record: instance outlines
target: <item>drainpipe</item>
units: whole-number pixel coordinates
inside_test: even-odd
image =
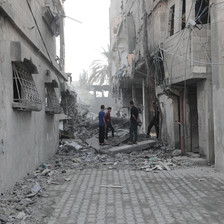
[[[62,66],[62,71],[65,72],[65,40],[64,25],[64,10],[63,12],[63,16],[61,16],[61,22],[60,20],[61,25],[60,23],[61,27],[60,40],[60,62]]]
[[[183,91],[181,91],[180,94],[180,104],[181,116],[180,120],[181,130],[181,154],[184,155],[184,108],[183,95]]]

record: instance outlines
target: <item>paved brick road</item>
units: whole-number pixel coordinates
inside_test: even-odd
[[[196,167],[198,168],[178,169],[171,171],[163,171],[158,173],[154,173],[142,171],[130,170],[89,169],[80,171],[71,171],[68,175],[72,180],[61,185],[51,185],[48,190],[51,195],[57,195],[55,209],[52,215],[48,220],[48,224],[74,224],[91,223],[123,224],[127,223],[130,224],[134,223],[139,224],[143,223],[152,224],[179,224],[183,224],[187,223],[192,224],[200,223],[207,224],[216,224],[224,223],[224,175],[217,173],[211,167]],[[109,188],[103,187],[100,185],[122,185],[124,188]]]

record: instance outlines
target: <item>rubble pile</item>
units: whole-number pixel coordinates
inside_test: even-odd
[[[78,139],[82,139],[84,141],[87,139],[91,138],[93,136],[98,135],[98,127],[99,123],[98,118],[94,120],[91,119],[86,117],[80,117],[80,119],[75,121],[75,125],[73,130],[74,134],[73,136]],[[129,120],[124,118],[113,118],[113,123],[115,130],[117,130],[122,127],[122,129],[123,129],[129,125]],[[88,111],[88,113],[87,116],[89,113]]]
[[[4,194],[0,197],[0,223],[3,224],[7,223],[12,224],[16,223],[25,224],[43,223],[43,219],[47,216],[47,212],[51,209],[51,205],[55,202],[50,200],[46,194],[46,190],[49,184],[52,184],[54,180],[60,179],[61,176],[59,172],[49,167],[45,164],[42,164],[38,169],[33,172],[28,174],[20,183],[16,183],[14,187],[9,191]]]
[[[193,166],[193,163],[192,163],[181,155],[181,151],[170,148],[164,144],[158,143],[153,148],[141,151],[136,151],[129,153],[120,153],[113,155],[98,153],[81,139],[77,139],[73,140],[62,140],[62,144],[58,149],[56,155],[45,163],[41,164],[34,172],[28,174],[21,182],[16,184],[14,188],[0,197],[0,224],[8,223],[33,224],[39,223],[44,224],[44,220],[49,213],[53,208],[54,201],[50,196],[45,193],[50,184],[59,185],[70,180],[68,177],[69,171],[98,168],[105,169],[122,169],[141,170],[145,172],[164,172],[178,168]]]

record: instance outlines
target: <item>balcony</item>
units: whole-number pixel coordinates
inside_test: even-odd
[[[180,84],[185,81],[190,84],[191,83],[195,83],[200,80],[208,78],[211,74],[211,48],[210,25],[206,23],[201,30],[197,29],[196,27],[191,30],[187,29],[180,32],[173,36],[168,38],[165,42],[164,46],[161,47],[162,59],[164,63],[164,69],[166,84],[170,85],[175,84]]]

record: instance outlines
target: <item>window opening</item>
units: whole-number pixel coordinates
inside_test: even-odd
[[[99,98],[103,97],[103,93],[100,91],[96,91],[96,97]]]
[[[186,25],[186,0],[183,0],[183,1],[182,5],[183,3],[182,8],[182,29],[184,29]]]
[[[109,91],[103,91],[104,98],[105,97],[109,97]]]
[[[195,4],[195,22],[198,24],[205,24],[210,23],[210,17],[208,13],[209,11],[209,0],[197,0]]]
[[[12,107],[18,107],[18,102],[20,105],[18,109],[27,109],[29,108],[33,110],[41,110],[37,105],[37,104],[41,104],[41,100],[38,93],[35,83],[32,76],[26,69],[24,66],[19,66],[14,63],[12,64],[13,72],[13,102],[17,104],[12,105],[14,106]]]
[[[128,40],[128,51],[129,53],[133,53],[134,49],[135,51],[136,45],[136,35],[135,24],[134,19],[132,14],[128,14],[127,17],[127,24]]]
[[[46,93],[45,104],[45,111],[49,113],[55,114],[59,114],[61,113],[61,109],[59,101],[56,94],[54,86],[51,84],[45,84]]]
[[[175,5],[174,5],[170,8],[169,17],[169,33],[171,37],[174,33],[174,21],[175,9]]]
[[[153,61],[155,68],[156,80],[156,84],[159,85],[163,84],[164,79],[165,77],[165,73],[163,59],[162,55],[163,53],[159,51],[158,52],[154,57]]]

